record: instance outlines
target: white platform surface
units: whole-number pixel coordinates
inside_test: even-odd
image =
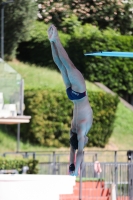
[[[75,180],[76,180],[75,176],[63,175],[0,175],[0,200],[59,200],[59,195],[62,194],[72,194],[73,192],[73,187],[75,184]]]

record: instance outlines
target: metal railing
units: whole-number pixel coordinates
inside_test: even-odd
[[[101,163],[101,167],[102,171],[98,177],[97,181],[101,181],[104,180],[105,186],[105,188],[111,188],[111,185],[114,183],[116,186],[116,194],[119,199],[125,198],[129,197],[129,200],[133,200],[133,163]],[[60,174],[65,175],[63,174],[68,174],[68,167],[69,167],[68,163],[55,163],[57,164],[49,163],[40,163],[40,174]],[[94,163],[83,163],[82,168],[82,178],[86,178],[89,180],[96,178],[94,168]]]
[[[6,170],[5,169],[1,169],[0,172],[0,174],[19,174],[18,170],[14,169],[10,169]],[[29,169],[29,167],[27,166],[23,166],[22,169],[22,174],[26,174]]]
[[[133,200],[133,163],[130,163],[128,166],[128,181],[129,189],[128,187],[129,199],[132,200]]]
[[[0,153],[0,156],[5,157],[10,157],[8,156],[14,157],[19,156],[25,158],[31,158],[39,160],[41,162],[57,162],[55,163],[69,162],[69,151],[46,151],[48,152],[41,151],[35,152],[33,151],[29,152],[31,151],[24,152],[18,151],[16,152],[8,152]],[[98,160],[101,162],[127,162],[127,152],[126,150],[116,151],[110,151],[102,150],[104,151],[98,150],[96,151],[85,151],[84,154],[84,162],[93,162],[97,160]]]
[[[97,181],[102,181],[103,179],[105,186],[105,188],[111,188],[111,185],[114,184],[116,185],[116,194],[119,199],[124,199],[128,198],[129,200],[133,200],[133,163],[101,163],[100,162],[102,171],[97,177]],[[68,174],[68,170],[69,166],[68,163],[40,163],[40,174],[62,174],[60,175]],[[85,161],[82,165],[82,176],[81,181],[83,177],[84,178],[87,178],[85,179],[91,180],[96,178],[95,173],[94,167],[94,163],[85,163]],[[82,187],[80,186],[79,190],[81,190]],[[81,193],[82,195],[82,190]]]
[[[132,167],[133,165],[133,164],[127,163],[101,163],[101,167],[102,171],[99,175],[99,180],[104,180],[105,182],[105,187],[107,188],[111,188],[111,185],[114,183],[116,186],[116,192],[117,196],[121,197],[125,197],[129,196],[128,192],[129,194],[128,188],[130,184],[131,180],[129,183],[129,176],[130,178],[132,177],[131,175],[133,168],[131,170],[129,174],[129,166]],[[85,177],[90,178],[95,177],[94,164],[92,163],[85,163],[84,168],[83,166],[82,176]]]

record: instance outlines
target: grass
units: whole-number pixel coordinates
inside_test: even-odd
[[[37,67],[34,65],[30,65],[22,63],[18,61],[12,61],[14,62],[9,62],[9,63],[17,72],[21,74],[25,82],[25,89],[32,88],[55,88],[59,90],[64,90],[65,88],[63,83],[62,78],[59,72],[55,70],[51,70],[47,68]],[[133,113],[130,109],[126,108],[120,101],[117,111],[116,115],[117,115],[114,126],[115,126],[111,137],[110,138],[108,143],[104,149],[94,147],[92,148],[86,148],[86,150],[126,150],[133,149],[133,117]],[[16,149],[16,138],[13,137],[8,134],[5,128],[1,130],[0,131],[0,152],[11,151],[15,151]],[[22,143],[21,141],[20,146],[20,150],[23,151],[50,151],[56,150],[53,148],[49,148],[47,149],[46,147],[34,146],[28,143]],[[86,80],[87,89],[91,91],[96,91],[101,90],[94,84],[87,81]],[[65,150],[70,150],[67,148],[60,148],[62,149],[57,149],[62,151]]]
[[[114,123],[115,129],[114,127],[113,133],[110,139],[109,144],[114,144],[117,148],[115,149],[133,149],[133,111],[132,111],[126,107],[121,103],[119,103],[116,115],[115,125]]]
[[[7,125],[1,125],[0,128],[0,153],[7,152],[11,152],[16,151],[17,147],[17,143],[16,142],[17,138],[17,134],[16,132],[16,137],[15,137],[11,135],[10,134],[7,129],[6,126]],[[56,149],[54,148],[49,148],[49,149],[45,147],[41,147],[36,145],[35,146],[30,144],[31,143],[26,142],[28,143],[24,143],[20,141],[20,145],[21,149],[19,150],[24,151],[53,151]]]
[[[25,89],[34,88],[55,88],[59,90],[64,90],[65,88],[62,78],[58,70],[50,70],[49,68],[37,67],[34,65],[25,64],[18,61],[13,61],[15,62],[9,62],[8,64],[12,66],[17,72],[21,74],[23,79],[24,79],[25,85]],[[87,89],[95,91],[100,90],[102,90],[99,88],[95,85],[87,81],[86,82]]]

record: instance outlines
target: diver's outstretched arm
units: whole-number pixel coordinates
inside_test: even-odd
[[[70,146],[70,164],[74,164],[75,162],[75,151],[71,145]]]
[[[75,176],[79,175],[78,174],[79,169],[83,159],[83,150],[85,143],[85,137],[80,134],[78,136],[78,148],[76,156],[76,160],[75,171]]]

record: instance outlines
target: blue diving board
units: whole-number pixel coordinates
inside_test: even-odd
[[[124,57],[133,58],[133,52],[124,52],[110,51],[109,52],[103,51],[98,51],[100,52],[96,52],[86,53],[83,55],[88,56],[102,56],[117,57]]]

